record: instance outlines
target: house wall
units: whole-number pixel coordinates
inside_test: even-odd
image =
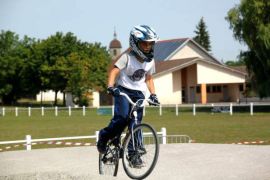
[[[206,52],[204,52],[195,46],[193,43],[189,42],[183,47],[183,48],[170,58],[171,59],[181,59],[185,58],[198,57],[204,59],[209,59],[211,58],[204,53]]]
[[[182,81],[181,70],[179,70],[172,73],[174,74],[172,74],[173,80],[173,91],[172,93],[175,98],[176,102],[175,100],[175,104],[182,104],[182,83],[181,83]]]
[[[239,100],[241,96],[241,92],[239,90],[239,84],[229,84],[228,87],[228,93],[230,98],[229,101],[234,102],[240,101]]]
[[[42,97],[42,101],[54,101],[55,96],[55,92],[51,90],[47,90],[49,91],[42,91],[38,94],[36,96],[36,101],[40,102]],[[93,101],[92,102],[92,106],[95,107],[99,107],[100,105],[100,100],[99,102],[100,97],[99,92],[95,91],[92,94]],[[75,105],[72,100],[72,94],[68,93],[66,95],[66,106],[73,106]],[[59,100],[63,100],[63,93],[59,92],[58,91],[57,98]]]
[[[187,95],[186,98],[187,96],[186,102],[189,103],[193,103],[198,102],[198,98],[196,96],[197,77],[197,70],[196,65],[192,65],[188,67],[187,68],[186,72],[187,72],[186,80],[187,84],[186,91]]]
[[[55,99],[55,92],[53,90],[50,90],[46,91],[40,91],[40,93],[36,95],[36,99],[39,103],[42,99],[42,101],[54,101]],[[57,99],[59,100],[63,100],[63,93],[59,92],[57,94]]]
[[[207,85],[210,90],[211,88],[210,92],[207,92],[207,103],[220,102],[238,102],[240,98],[241,96],[242,98],[242,92],[240,92],[239,87],[240,84],[221,84]],[[198,103],[201,101],[201,93],[196,93],[196,99]],[[219,86],[221,91],[219,92],[213,92],[213,86]],[[227,88],[227,92],[225,92],[225,85]],[[201,86],[199,85],[198,85],[199,87]],[[228,95],[225,95],[226,94]]]
[[[182,104],[182,88],[186,87],[185,88],[186,98],[186,103],[201,103],[201,92],[197,92],[197,88],[201,89],[201,83],[205,83],[210,86],[211,92],[207,92],[207,103],[228,101],[237,102],[241,96],[241,92],[239,90],[239,84],[242,84],[244,81],[244,77],[240,77],[241,75],[236,74],[227,70],[226,71],[222,68],[220,68],[204,65],[206,64],[195,64],[190,66],[183,69],[156,77],[154,79],[157,94],[162,104]],[[213,91],[213,86],[219,86],[222,91]],[[228,87],[225,94],[224,86]],[[238,83],[229,83],[234,81]]]
[[[100,93],[96,91],[94,91],[92,95],[93,97],[93,107],[98,107],[96,108],[100,107],[100,100],[99,102],[100,97]]]
[[[216,93],[207,93],[207,101],[208,103],[217,102],[222,102],[224,98],[223,93],[224,92],[218,92]]]
[[[232,71],[230,71],[221,67],[218,67],[210,64],[204,63],[206,62],[199,61],[197,64],[197,74],[198,84],[204,84],[202,83],[211,84],[232,83],[244,83],[245,81],[245,76],[243,75],[237,74]]]
[[[182,103],[181,98],[182,100],[181,93],[181,75],[180,71],[176,71],[175,73],[169,73],[165,75],[159,76],[154,78],[156,93],[158,96],[159,100],[161,103],[162,104],[180,104]]]

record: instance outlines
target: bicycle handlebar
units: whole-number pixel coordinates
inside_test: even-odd
[[[120,92],[120,95],[126,97],[126,98],[129,102],[131,104],[134,106],[138,105],[136,104],[138,103],[134,103],[131,99],[126,93]],[[145,101],[148,102],[150,104],[156,105],[160,105],[154,102],[149,99],[145,99],[147,98],[143,99],[142,99],[145,103]],[[143,107],[144,105],[144,103],[140,103],[142,104],[138,107]]]

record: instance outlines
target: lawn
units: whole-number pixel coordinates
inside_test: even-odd
[[[177,117],[173,109],[169,109],[162,112],[162,116],[159,115],[159,109],[150,108],[152,109],[146,109],[146,115],[144,118],[144,122],[150,123],[158,132],[162,127],[166,127],[168,135],[180,135],[184,134],[189,136],[198,143],[235,143],[245,141],[255,141],[259,140],[266,141],[266,144],[270,144],[270,113],[256,113],[252,116],[248,113],[235,113],[231,115],[227,113],[220,113],[210,114],[212,113],[198,112],[194,117],[190,111],[182,112],[180,111]],[[34,109],[29,118],[27,111],[21,111],[17,117],[14,114],[14,112],[7,112],[4,117],[0,115],[0,141],[17,140],[25,139],[25,135],[30,134],[33,139],[42,138],[64,137],[94,135],[96,131],[107,125],[112,116],[110,115],[98,115],[96,109],[87,109],[85,116],[83,116],[81,110],[73,111],[70,117],[67,110],[58,111],[58,116],[55,116],[54,110],[46,111],[44,116],[41,116],[40,111]]]

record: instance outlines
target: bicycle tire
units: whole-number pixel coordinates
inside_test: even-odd
[[[102,175],[117,176],[118,169],[119,163],[119,147],[117,147],[109,143],[107,146],[107,149],[105,154],[103,154],[99,153],[99,174]]]
[[[128,146],[131,140],[133,135],[131,133],[128,133],[124,141],[123,146],[122,161],[124,169],[127,175],[132,179],[143,179],[147,177],[153,170],[157,162],[157,161],[159,154],[159,145],[157,136],[156,132],[150,125],[146,124],[140,124],[134,127],[133,134],[136,135],[134,136],[139,135],[135,133],[140,133],[142,132],[147,135],[143,135],[142,141],[134,143],[134,144],[142,144],[144,149],[145,149],[145,153],[141,153],[141,151],[138,151],[137,155],[138,155],[142,162],[142,166],[138,168],[131,165],[132,164],[129,158],[129,151]],[[137,151],[141,145],[140,145],[136,148],[136,153]],[[146,137],[150,141],[146,142]]]

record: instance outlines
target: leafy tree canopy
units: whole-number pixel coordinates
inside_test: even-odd
[[[21,97],[29,94],[34,95],[43,90],[53,90],[56,92],[55,103],[57,103],[57,92],[70,92],[81,98],[90,90],[103,90],[106,86],[107,72],[107,68],[110,61],[110,57],[105,47],[103,47],[98,43],[81,42],[73,33],[69,32],[65,34],[59,32],[43,40],[36,40],[26,36],[22,39],[12,31],[1,31],[0,36],[0,68],[4,70],[0,70],[0,99],[6,104],[11,104],[16,102]]]
[[[270,12],[270,0],[242,0],[239,5],[237,5],[229,11],[226,18],[230,24],[230,28],[233,30],[234,36],[238,40],[248,46],[249,50],[241,53],[240,55],[243,59],[249,71],[254,89],[256,89],[261,97],[265,97],[270,96],[270,75]]]

